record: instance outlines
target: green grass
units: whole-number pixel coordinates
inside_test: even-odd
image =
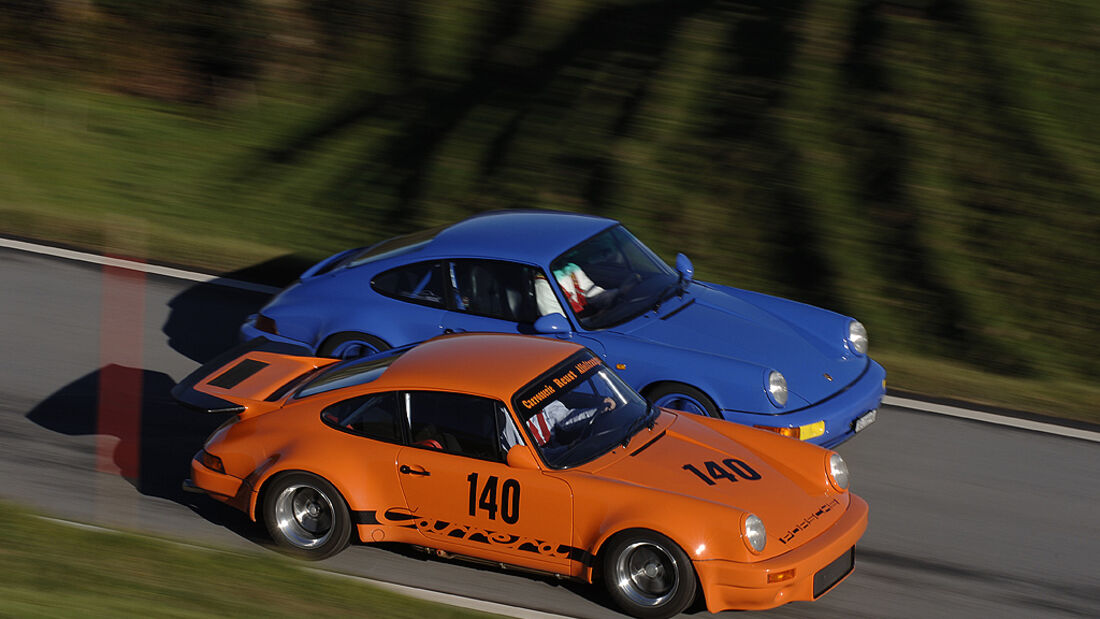
[[[344,248],[440,224],[493,208],[534,207],[598,213],[618,218],[667,260],[680,250],[691,256],[702,279],[789,297],[855,316],[865,323],[894,388],[1100,422],[1091,381],[1100,370],[1100,332],[1092,323],[1100,311],[1100,177],[1092,173],[1100,163],[1100,51],[1095,2],[1067,0],[1036,6],[980,0],[884,3],[808,2],[722,3],[555,0],[522,11],[476,0],[431,4],[394,22],[341,13],[330,15],[345,37],[338,51],[320,43],[309,15],[242,0],[265,15],[253,25],[268,35],[238,50],[259,72],[201,106],[167,95],[194,79],[172,61],[176,41],[147,24],[68,14],[41,27],[57,29],[51,54],[31,55],[10,36],[0,51],[13,69],[0,85],[0,231],[214,271],[231,271],[291,253],[307,262]],[[165,10],[158,20],[202,19]],[[164,43],[154,55],[137,52],[156,39]]]
[[[47,521],[22,508],[0,502],[0,615],[25,618],[69,616],[94,617],[149,617],[202,618],[214,616],[315,617],[341,617],[354,616],[396,618],[443,617],[485,617],[489,615],[403,597],[362,584],[306,571],[302,566],[272,555],[244,554],[185,546],[148,537],[80,529]]]

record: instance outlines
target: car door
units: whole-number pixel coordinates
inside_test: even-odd
[[[447,282],[451,289],[450,306],[443,318],[443,333],[462,332],[476,332],[533,333],[533,323],[538,317],[534,283],[538,270],[528,265],[500,260],[460,259],[449,261],[445,267]]]
[[[426,546],[531,568],[567,573],[572,531],[572,493],[565,481],[536,469],[512,468],[505,463],[505,443],[522,440],[502,403],[476,396],[446,392],[413,391],[403,395],[411,445],[400,450],[397,460],[398,474],[408,507]]]

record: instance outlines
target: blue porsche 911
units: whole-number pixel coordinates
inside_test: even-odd
[[[241,326],[243,339],[260,336],[306,346],[321,356],[354,357],[455,332],[496,332],[530,334],[573,340],[595,351],[631,385],[657,405],[755,426],[828,447],[838,444],[873,422],[885,389],[885,370],[867,356],[868,336],[860,322],[820,308],[744,290],[694,280],[692,263],[681,253],[672,269],[619,223],[603,217],[547,211],[502,211],[475,216],[450,226],[424,231],[336,254],[310,268]]]

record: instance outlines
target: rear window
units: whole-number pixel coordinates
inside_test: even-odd
[[[349,360],[329,366],[298,390],[294,398],[301,398],[342,388],[369,383],[375,380],[398,358],[407,351],[407,347],[356,359]]]
[[[348,267],[352,267],[382,259],[411,252],[422,247],[431,241],[445,226],[437,227],[393,238],[380,242],[360,252],[349,259],[346,263]]]

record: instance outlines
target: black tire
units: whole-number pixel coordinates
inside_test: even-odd
[[[338,553],[349,544],[352,526],[349,511],[341,495],[329,482],[313,474],[300,472],[283,475],[268,483],[263,492],[263,519],[273,541],[286,553],[306,560],[320,560]]]
[[[647,400],[657,405],[698,414],[703,414],[716,418],[723,418],[712,399],[700,390],[687,384],[675,382],[663,382],[652,386],[645,393]]]
[[[664,619],[683,612],[695,599],[697,588],[696,576],[690,559],[676,543],[660,533],[640,529],[622,533],[611,540],[602,555],[601,570],[603,580],[611,598],[626,614],[643,619]]]
[[[318,348],[318,356],[347,359],[354,358],[377,352],[387,350],[392,347],[380,338],[369,334],[358,332],[339,332],[328,337]]]

